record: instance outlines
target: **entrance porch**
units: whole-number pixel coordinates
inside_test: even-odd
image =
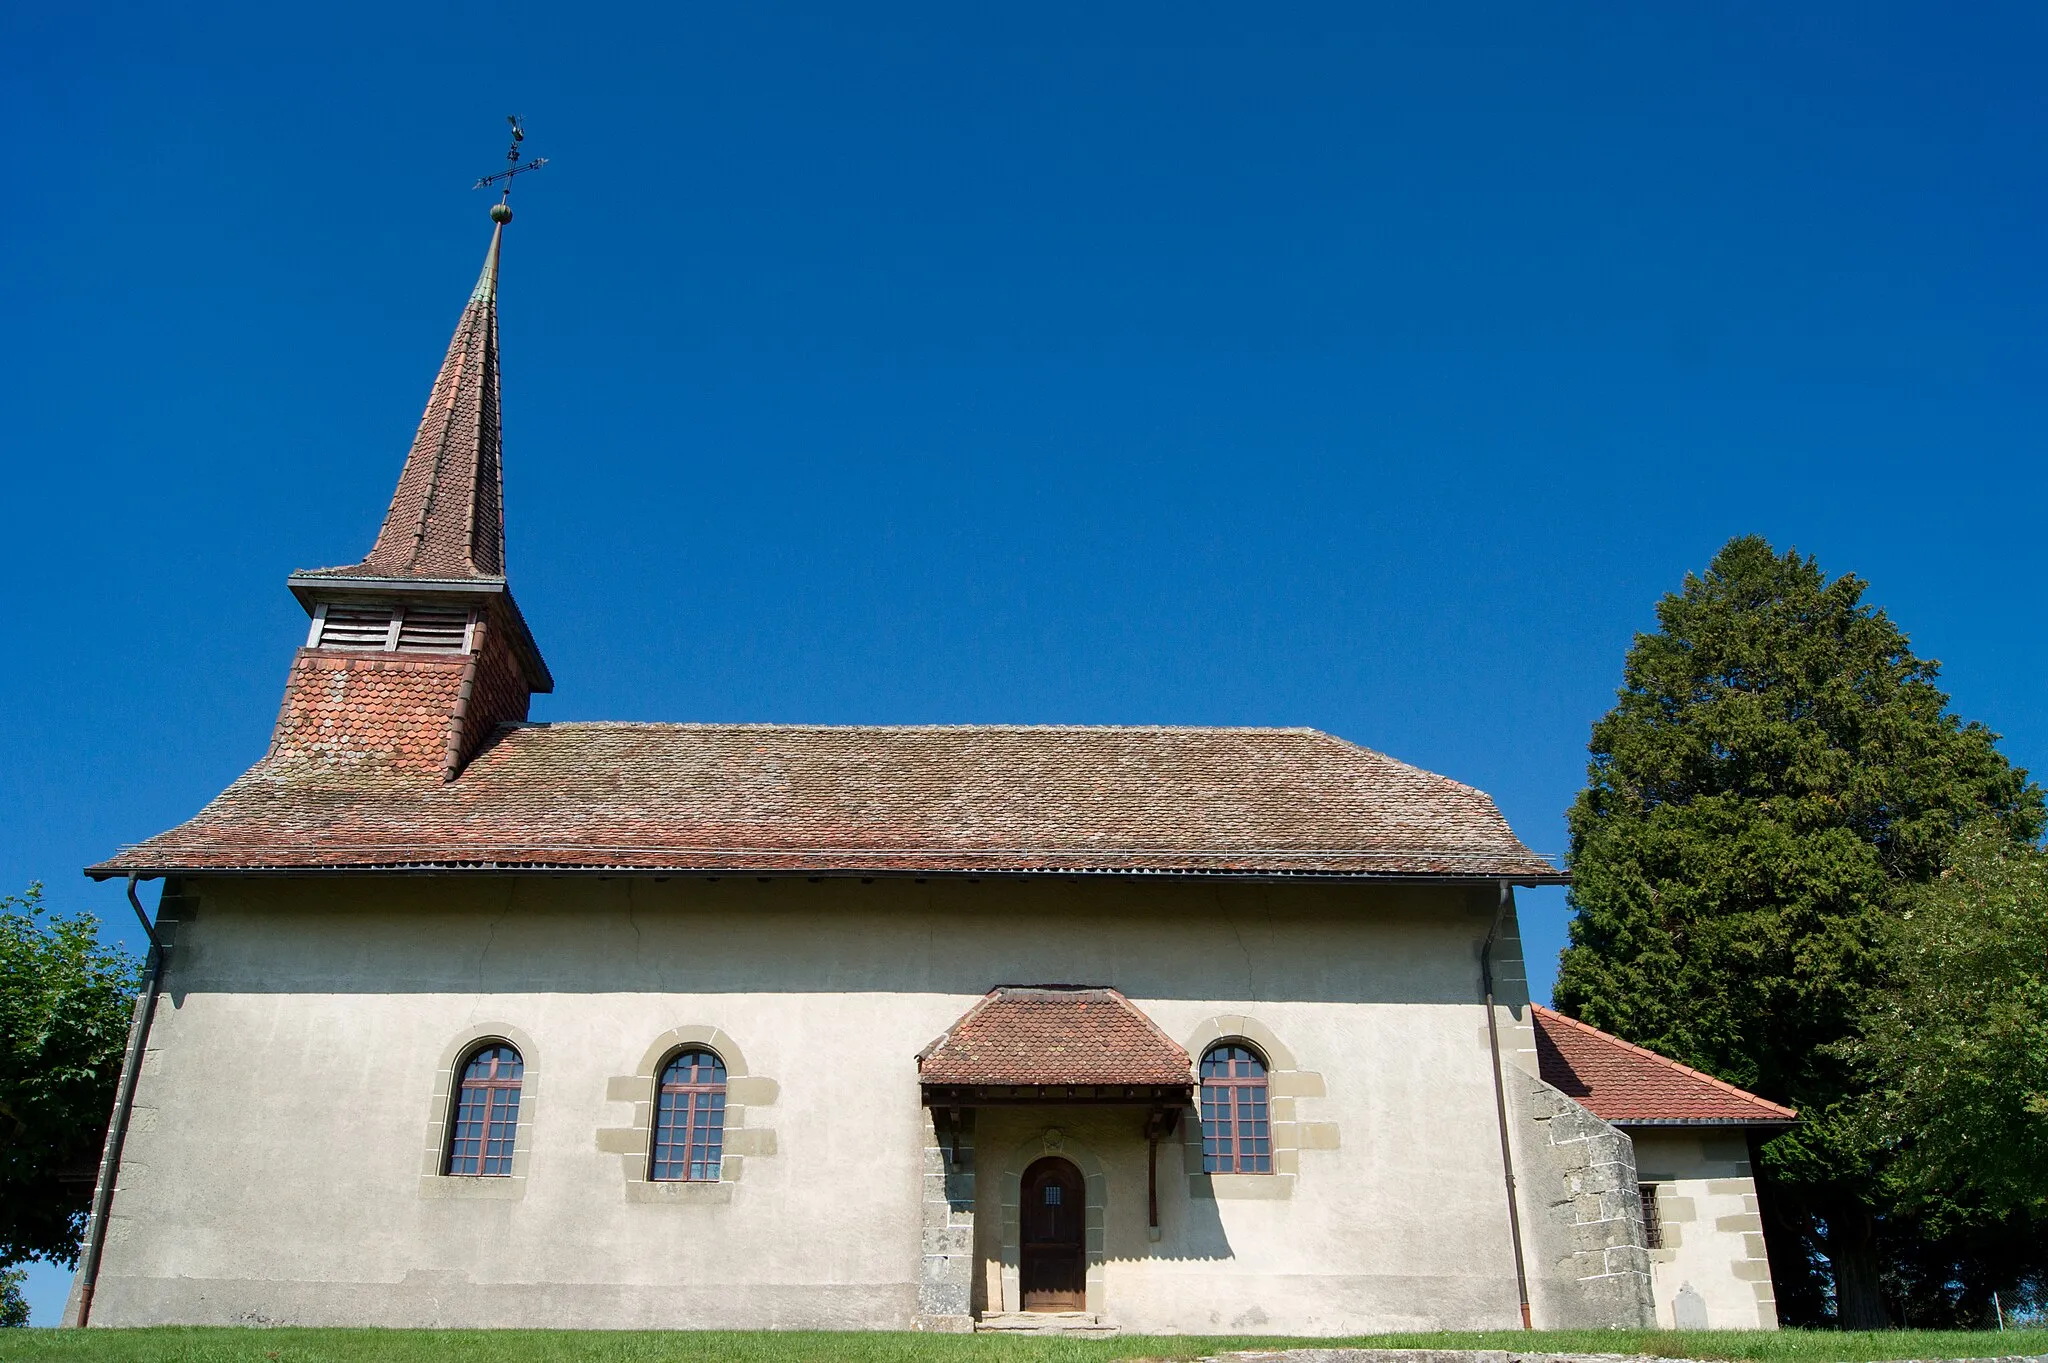
[[[1185,1052],[1115,990],[1097,987],[998,987],[918,1057],[927,1136],[920,1321],[923,1329],[971,1330],[979,1316],[987,1327],[1111,1331],[1105,1288],[1106,1230],[1111,1196],[1143,1199],[1149,1241],[1159,1239],[1159,1145],[1173,1136],[1193,1098],[1193,1071]],[[1108,1158],[1125,1167],[1140,1148],[1145,1152],[1146,1185],[1111,1187]],[[977,1214],[998,1219],[977,1235]]]

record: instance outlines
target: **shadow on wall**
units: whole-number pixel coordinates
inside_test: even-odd
[[[1194,1195],[1186,1144],[1178,1131],[1159,1143],[1156,1186],[1160,1218],[1159,1240],[1151,1239],[1145,1113],[1140,1109],[1048,1107],[985,1109],[977,1116],[978,1252],[1014,1271],[1020,1247],[1020,1205],[1025,1173],[1047,1156],[1068,1161],[1080,1171],[1086,1184],[1090,1258],[1092,1262],[1165,1260],[1224,1261],[1236,1258],[1215,1198]],[[1182,1123],[1200,1121],[1193,1108],[1181,1112]]]
[[[1172,882],[1066,878],[994,879],[619,878],[539,876],[253,878],[188,881],[177,951],[167,984],[179,1002],[187,990],[259,993],[923,993],[977,995],[999,982],[1079,981],[1116,986],[1133,997],[1321,1002],[1473,1003],[1477,948],[1496,906],[1493,888]]]

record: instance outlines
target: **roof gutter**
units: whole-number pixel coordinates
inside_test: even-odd
[[[512,875],[685,878],[842,879],[1118,878],[1283,883],[1450,885],[1569,886],[1569,873],[1507,877],[1478,873],[1417,874],[1413,873],[1309,871],[1248,871],[1091,867],[1055,868],[801,868],[724,865],[631,866],[564,863],[449,862],[445,863],[395,862],[288,866],[170,864],[141,868],[105,864],[84,868],[83,874],[96,882],[132,875],[146,880],[172,876],[235,876],[250,877]]]
[[[105,1242],[106,1230],[138,1079],[152,1021],[163,960],[167,950],[135,892],[140,873],[129,874],[126,894],[150,945],[132,1012],[130,1032],[98,1173],[78,1273],[78,1302],[74,1326],[88,1326]]]
[[[1482,985],[1510,1233],[1522,1327],[1525,1331],[1533,1329],[1530,1297],[1520,1222],[1495,1004],[1492,953],[1505,919],[1513,904],[1512,882],[1504,880],[1498,882],[1499,897],[1497,910],[1480,952]]]

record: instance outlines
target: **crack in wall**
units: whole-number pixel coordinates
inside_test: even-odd
[[[1252,957],[1235,916],[1229,908],[1221,891],[1211,890],[1212,897],[1217,907],[1231,927],[1234,938],[1245,963],[1246,977],[1246,990],[1245,999],[1249,1002],[1261,1002],[1256,984]]]
[[[476,1006],[480,1004],[485,993],[485,969],[499,929],[512,910],[517,891],[517,880],[508,880],[506,884],[505,903],[489,925],[485,942],[480,950],[477,963],[476,996],[472,1006],[472,1018]]]

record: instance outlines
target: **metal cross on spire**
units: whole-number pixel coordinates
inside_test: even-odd
[[[525,135],[520,117],[516,114],[506,116],[511,128],[511,139],[506,157],[510,168],[496,174],[480,178],[471,188],[485,188],[502,184],[500,203],[492,209],[492,219],[502,222],[510,218],[509,197],[516,176],[541,168],[547,164],[547,158],[537,157],[521,165],[521,148]]]

